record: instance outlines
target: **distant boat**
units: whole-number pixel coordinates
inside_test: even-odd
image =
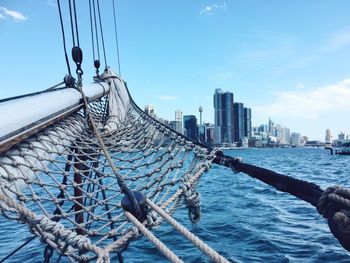
[[[335,153],[337,155],[350,155],[350,148],[346,149],[336,150]]]
[[[335,152],[336,155],[350,155],[350,142],[347,142],[342,144],[339,146],[340,147],[336,149]]]

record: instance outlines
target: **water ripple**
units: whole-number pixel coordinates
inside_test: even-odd
[[[186,208],[179,209],[174,215],[176,219],[220,253],[233,262],[326,262],[350,262],[350,253],[343,249],[330,232],[326,222],[317,212],[314,207],[286,193],[282,193],[273,188],[242,173],[234,174],[228,169],[220,166],[214,165],[210,172],[204,175],[198,187],[201,197],[202,219],[196,226],[192,226],[188,219]],[[324,189],[329,186],[336,185],[349,186],[350,159],[345,156],[331,156],[328,151],[321,149],[248,149],[244,150],[227,151],[226,154],[243,157],[244,161],[304,180],[316,183]],[[153,233],[186,262],[210,262],[201,252],[168,225],[164,224]],[[130,244],[124,255],[125,262],[165,262],[164,258],[148,240],[142,238]],[[2,227],[0,238],[0,256],[6,254],[30,236],[26,228],[0,218],[0,223]],[[25,250],[20,252],[11,262],[33,262],[41,262],[44,246],[36,241]],[[114,257],[111,262],[118,262]]]

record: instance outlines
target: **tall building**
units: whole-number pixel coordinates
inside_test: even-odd
[[[221,89],[216,89],[213,97],[214,103],[214,136],[215,136],[214,140],[214,144],[219,145],[222,143],[223,133],[224,130],[223,125],[223,114],[222,95],[223,93]]]
[[[176,110],[175,113],[175,130],[180,133],[183,133],[182,116],[182,111],[178,110]]]
[[[299,133],[292,132],[291,135],[291,145],[294,146],[300,146],[301,144],[301,134]]]
[[[243,103],[234,103],[234,142],[241,142],[244,136],[244,107]]]
[[[234,141],[234,106],[233,93],[229,92],[225,92],[223,95],[223,116],[224,136],[223,141],[229,143],[233,143]]]
[[[150,116],[154,118],[155,118],[155,110],[153,105],[146,105],[144,109],[144,112]]]
[[[290,143],[290,131],[289,129],[284,127],[280,125],[276,125],[274,128],[275,132],[275,136],[276,136],[278,142],[282,145],[289,145]]]
[[[290,130],[289,128],[285,128],[284,130],[285,134],[285,144],[289,144],[287,145],[291,144],[291,135]],[[307,138],[306,136],[302,136],[306,138],[301,138],[306,142],[307,142]]]
[[[198,141],[202,143],[206,143],[205,137],[206,127],[203,125],[199,125],[198,128]]]
[[[185,135],[190,138],[197,141],[198,139],[198,135],[197,120],[195,116],[193,115],[184,115],[183,117],[184,127],[186,132]]]
[[[341,131],[338,135],[338,140],[345,140],[345,134],[342,132]]]
[[[261,124],[258,128],[258,132],[263,133],[268,133],[268,126],[265,124]]]
[[[215,126],[213,124],[207,123],[203,126],[205,126],[205,143],[209,145],[214,145],[214,138],[215,140],[214,134]]]
[[[203,107],[201,106],[199,106],[200,122],[199,125],[202,125],[202,119]]]
[[[234,112],[233,93],[229,92],[224,92],[220,89],[216,89],[214,96],[214,109],[215,111],[214,116],[215,138],[214,143],[218,145],[225,142],[230,143],[234,143]]]
[[[269,117],[268,127],[268,131],[269,135],[273,135],[274,131],[274,123]]]
[[[251,109],[249,108],[244,108],[244,136],[248,138],[249,139],[251,139],[252,135],[252,131],[251,114]]]
[[[169,123],[169,127],[174,130],[176,130],[176,122],[174,121],[170,121]]]
[[[331,133],[330,129],[326,129],[325,134],[325,142],[329,142],[330,144],[331,140]]]

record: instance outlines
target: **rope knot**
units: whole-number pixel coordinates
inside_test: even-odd
[[[201,215],[200,208],[200,195],[190,183],[185,181],[182,185],[183,193],[188,209],[188,214],[190,221],[194,224],[198,223],[200,219]]]
[[[331,186],[333,187],[329,187],[325,190],[323,192],[321,196],[318,201],[317,208],[318,212],[326,218],[328,218],[336,212],[340,210],[341,209],[350,209],[350,189],[347,189],[336,186]]]
[[[323,191],[321,196],[318,201],[317,208],[318,211],[323,217],[328,219],[328,224],[332,233],[338,240],[343,247],[349,251],[350,251],[350,189],[347,189],[336,186],[332,186]]]

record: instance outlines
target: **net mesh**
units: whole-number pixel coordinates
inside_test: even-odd
[[[80,110],[21,142],[0,156],[0,184],[1,194],[0,211],[3,216],[27,224],[30,230],[52,249],[74,261],[88,261],[98,258],[103,254],[117,252],[123,250],[131,239],[135,238],[138,234],[134,226],[127,221],[120,202],[124,195],[120,189],[117,180],[102,151],[96,137],[84,115],[84,110]],[[116,167],[130,189],[142,192],[150,199],[171,214],[180,206],[186,204],[191,209],[199,206],[198,194],[194,190],[201,175],[210,168],[215,153],[188,140],[144,113],[130,98],[131,102],[124,119],[117,124],[117,129],[108,133],[101,133],[103,141]],[[108,95],[88,104],[97,127],[104,127],[109,117],[108,108],[109,100]],[[162,221],[150,210],[145,223],[149,228],[156,227]]]

